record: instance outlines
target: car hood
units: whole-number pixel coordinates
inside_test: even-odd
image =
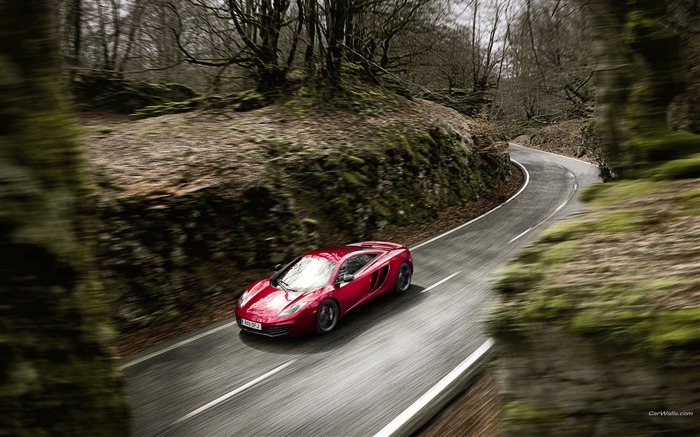
[[[268,278],[255,284],[249,289],[249,296],[245,303],[240,308],[249,315],[267,319],[275,317],[290,304],[302,299],[312,293],[311,291],[307,292],[298,292],[281,290],[271,285]]]

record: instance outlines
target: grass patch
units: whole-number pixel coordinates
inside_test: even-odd
[[[645,194],[651,193],[662,187],[663,183],[647,180],[624,180],[619,182],[594,184],[581,190],[579,197],[582,201],[594,207],[606,206],[635,198]]]

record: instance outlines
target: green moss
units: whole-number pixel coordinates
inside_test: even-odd
[[[525,336],[524,328],[519,316],[519,312],[506,304],[501,300],[487,310],[483,321],[486,332],[493,337],[506,340],[520,345]]]
[[[700,188],[694,188],[683,192],[679,193],[676,199],[680,204],[683,209],[683,212],[690,215],[700,215]]]
[[[570,327],[576,332],[588,335],[595,335],[631,350],[657,357],[666,357],[677,349],[693,347],[700,345],[700,307],[677,309],[655,310],[649,305],[642,305],[637,308],[611,304],[598,308],[590,308],[577,312],[570,322]]]
[[[578,252],[579,243],[575,241],[564,241],[547,247],[541,254],[538,263],[544,267],[551,267],[560,264],[566,263],[572,260],[576,259],[576,255]]]
[[[674,160],[665,163],[653,170],[653,178],[659,180],[679,179],[700,178],[700,154],[683,159]]]
[[[542,254],[545,249],[543,245],[535,243],[536,244],[531,244],[520,250],[516,255],[512,263],[530,263],[530,264],[538,262]]]
[[[575,308],[574,297],[569,294],[569,289],[565,286],[551,286],[535,294],[522,309],[519,313],[520,317],[524,320],[547,320],[560,319],[566,315],[567,313]]]
[[[700,307],[656,310],[650,298],[651,293],[668,292],[683,288],[700,286],[700,281],[696,281],[695,285],[672,279],[659,279],[655,278],[600,285],[592,305],[585,305],[573,312],[568,324],[573,331],[588,335],[596,335],[629,349],[657,356],[661,356],[678,347],[685,347],[700,343]]]
[[[633,209],[627,210],[617,210],[605,212],[594,222],[592,231],[598,233],[619,234],[630,233],[641,230],[648,222],[645,211]]]
[[[642,195],[650,193],[658,189],[662,186],[660,183],[644,179],[626,180],[609,183],[599,183],[591,185],[580,191],[579,198],[593,207],[609,205],[634,198]]]
[[[149,106],[166,105],[171,102],[177,102],[190,101],[197,97],[198,93],[184,85],[171,83],[167,84],[154,84],[96,75],[79,75],[74,78],[73,87],[73,92],[79,105],[85,110],[91,110],[95,109],[118,113],[131,113]]]
[[[365,160],[359,157],[352,155],[345,155],[345,157],[349,162],[349,163],[354,165],[357,166],[361,166],[365,164],[366,162]]]
[[[368,177],[363,174],[359,172],[353,171],[342,171],[339,175],[342,180],[351,186],[357,188],[361,189],[367,188]],[[360,190],[360,195],[362,192]]]
[[[507,431],[535,433],[537,435],[554,435],[556,432],[552,430],[552,426],[563,419],[563,415],[558,409],[539,407],[524,401],[514,401],[506,404],[504,408],[504,427]]]
[[[660,311],[656,313],[653,322],[653,326],[646,338],[647,341],[653,350],[658,353],[666,351],[671,351],[677,348],[696,347],[700,347],[700,307],[696,307],[673,310]]]
[[[261,108],[267,105],[271,100],[270,96],[261,93],[256,91],[251,91],[243,94],[239,99],[235,108],[238,111],[247,111]]]
[[[543,232],[540,237],[540,241],[544,243],[551,243],[569,240],[574,240],[593,233],[606,233],[611,234],[630,233],[641,229],[649,222],[643,210],[629,210],[615,210],[602,212],[595,216],[582,219],[573,219],[562,222],[552,226]]]
[[[507,266],[498,272],[495,277],[494,285],[494,290],[500,293],[508,294],[528,291],[535,287],[536,284],[540,283],[545,276],[543,272],[538,268],[533,268],[533,265],[514,263]]]
[[[560,280],[569,263],[578,256],[583,239],[593,234],[640,234],[654,224],[655,210],[674,211],[675,216],[700,213],[700,189],[694,187],[672,194],[672,182],[639,180],[597,185],[586,193],[587,200],[594,205],[614,206],[626,201],[638,201],[650,196],[654,199],[661,198],[669,205],[665,208],[642,206],[638,208],[604,209],[589,212],[582,217],[562,222],[543,232],[539,240],[525,249],[497,276],[494,287],[505,299],[492,311],[487,320],[487,329],[495,336],[519,336],[532,322],[543,321],[567,327],[575,333],[592,336],[630,350],[658,358],[667,358],[678,349],[688,350],[700,342],[699,307],[679,309],[659,309],[655,303],[658,295],[700,288],[700,280],[677,276],[659,277],[653,272],[630,265],[620,279],[610,276],[611,271],[619,272],[619,267],[598,262],[595,273],[606,278],[599,280],[592,276],[590,283],[575,282],[575,288]],[[682,188],[690,185],[685,182],[676,182]],[[670,193],[662,196],[656,192]]]
[[[645,132],[645,135],[636,137],[630,145],[639,149],[648,160],[655,162],[661,162],[681,158],[700,153],[700,135],[696,135],[688,132],[676,131],[664,130]]]

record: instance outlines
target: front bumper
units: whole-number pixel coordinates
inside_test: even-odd
[[[260,335],[271,337],[279,337],[284,336],[289,333],[292,327],[292,324],[276,325],[271,325],[266,328],[262,330],[258,330],[245,326],[241,324],[239,319],[237,318],[238,325],[240,329],[244,331],[249,332]]]
[[[306,334],[315,330],[315,317],[307,315],[305,310],[303,314],[299,314],[292,318],[287,318],[278,321],[260,320],[253,316],[248,315],[237,307],[235,312],[236,322],[241,330],[255,334],[270,337],[291,337]],[[259,330],[241,324],[241,318],[261,324],[261,329]]]

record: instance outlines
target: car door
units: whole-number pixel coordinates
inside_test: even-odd
[[[371,283],[371,275],[367,274],[366,270],[356,275],[362,269],[375,258],[379,254],[373,253],[360,253],[362,254],[353,255],[348,258],[342,263],[336,276],[336,297],[340,303],[342,313],[344,313],[355,307],[370,291]],[[342,282],[341,278],[347,274],[355,275],[355,278],[349,282]]]

